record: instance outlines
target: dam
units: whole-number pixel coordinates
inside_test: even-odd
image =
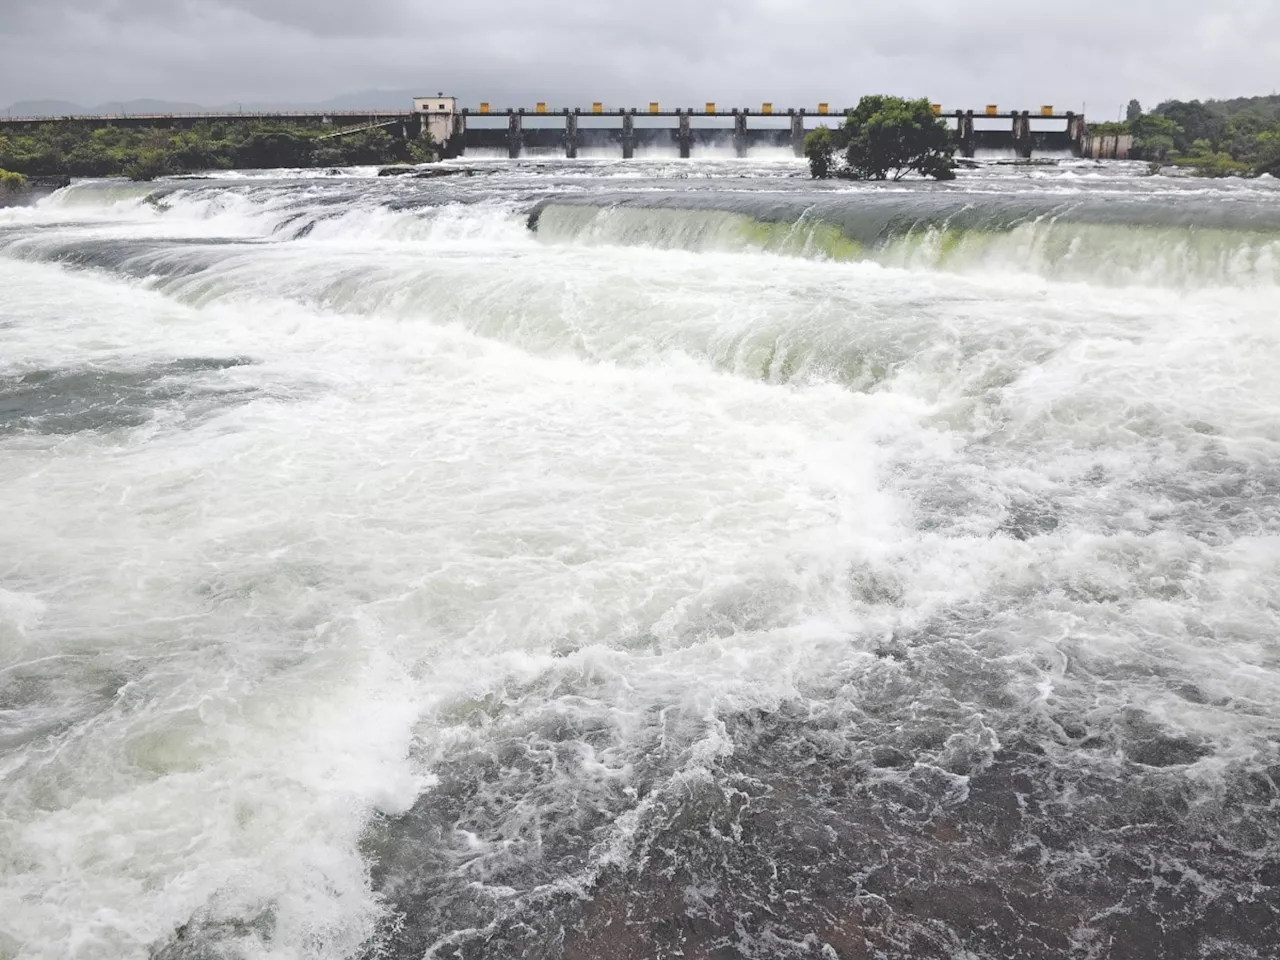
[[[710,101],[699,107],[665,108],[656,101],[643,108],[606,109],[599,101],[588,107],[549,109],[547,104],[494,111],[489,103],[481,103],[478,109],[458,108],[453,97],[415,99],[415,111],[422,119],[423,129],[431,131],[446,157],[460,157],[470,149],[497,150],[516,160],[529,150],[562,152],[570,160],[585,151],[615,150],[626,160],[647,149],[674,149],[683,159],[702,149],[731,149],[737,157],[746,157],[752,148],[788,149],[802,157],[805,135],[817,126],[838,124],[847,111],[821,102],[814,111],[804,107],[775,108],[770,102],[755,108],[722,108]],[[933,112],[948,123],[961,156],[972,157],[979,150],[1010,150],[1023,159],[1042,153],[1086,154],[1087,127],[1083,114],[1057,111],[1049,104],[1036,111],[1002,111],[996,105],[947,113],[936,103]]]
[[[810,107],[780,107],[768,102],[752,107],[723,107],[714,102],[672,108],[653,101],[642,107],[613,107],[597,101],[585,106],[551,108],[547,103],[497,109],[485,101],[475,107],[461,106],[454,96],[415,97],[409,110],[290,111],[280,112],[209,112],[33,117],[0,117],[0,131],[69,123],[135,128],[188,129],[200,124],[227,121],[310,124],[333,128],[327,136],[340,137],[379,127],[407,141],[430,133],[445,160],[476,151],[495,152],[513,159],[535,152],[573,159],[585,153],[612,153],[628,160],[650,150],[672,150],[683,159],[707,150],[730,151],[739,158],[759,149],[788,150],[801,157],[805,135],[820,125],[839,125],[848,109],[823,102]],[[948,124],[961,157],[972,157],[979,151],[1008,151],[1023,159],[1046,154],[1126,160],[1130,146],[1127,137],[1091,137],[1083,114],[1044,105],[1035,110],[1003,110],[997,105],[951,110],[934,103],[934,113]]]

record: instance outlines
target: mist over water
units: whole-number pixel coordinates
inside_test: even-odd
[[[982,166],[952,184],[815,184],[795,159],[457,160],[470,173],[434,180],[376,178],[373,171],[259,173],[146,184],[80,182],[33,207],[0,213],[0,958],[368,958],[1271,958],[1280,939],[1280,201],[1275,183],[1149,178],[1141,165]]]

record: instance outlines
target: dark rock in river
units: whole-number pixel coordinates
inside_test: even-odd
[[[462,175],[463,176],[469,177],[485,173],[491,173],[494,171],[483,171],[473,168],[444,168],[442,167],[423,170],[415,174],[415,179],[433,179],[443,177]]]
[[[407,176],[417,179],[432,179],[455,176],[465,176],[469,177],[484,172],[473,168],[449,167],[432,167],[424,168],[405,166],[395,166],[379,169],[378,177]]]

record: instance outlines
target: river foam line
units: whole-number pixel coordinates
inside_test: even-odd
[[[1280,215],[1271,207],[1163,206],[1150,203],[1006,197],[976,203],[972,196],[952,198],[912,195],[825,197],[804,202],[785,196],[767,198],[756,195],[718,197],[674,194],[553,199],[534,207],[528,224],[544,242],[638,246],[690,251],[760,252],[824,260],[864,260],[907,269],[982,274],[1029,274],[1055,280],[1114,286],[1201,288],[1275,287],[1280,284]]]

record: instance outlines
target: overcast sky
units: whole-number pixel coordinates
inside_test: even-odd
[[[1280,2],[1276,0],[899,0],[469,0],[459,3],[427,3],[420,0],[0,0],[0,107],[21,100],[62,99],[90,105],[109,100],[149,98],[216,104],[240,101],[315,101],[372,88],[455,92],[466,104],[529,105],[540,98],[554,105],[637,105],[655,99],[672,106],[715,100],[727,105],[845,103],[866,92],[926,95],[953,108],[995,103],[1020,110],[1050,103],[1101,118],[1135,95],[1149,106],[1162,99],[1270,94],[1280,82]]]

